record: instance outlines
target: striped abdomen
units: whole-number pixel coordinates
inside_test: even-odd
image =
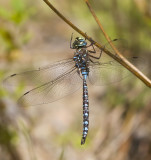
[[[88,133],[89,121],[89,108],[88,93],[88,89],[87,85],[86,78],[83,77],[83,133],[81,141],[81,145],[84,144]]]

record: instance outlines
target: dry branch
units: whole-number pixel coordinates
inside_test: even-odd
[[[116,52],[116,55],[112,53],[103,46],[90,37],[78,28],[72,23],[56,9],[48,0],[43,0],[57,15],[71,27],[80,34],[84,37],[91,42],[93,41],[95,46],[99,48],[99,49],[103,51],[111,57],[117,61],[131,72],[147,85],[149,87],[151,87],[151,80],[147,77],[133,65],[126,59],[120,54],[118,50]],[[101,24],[95,14],[87,0],[84,1],[87,3],[87,4],[92,14],[95,18],[96,22]],[[110,39],[108,39],[107,37],[107,39],[111,45],[111,43]],[[106,33],[105,33],[103,29],[103,33],[108,37]],[[110,46],[113,46],[113,50],[115,48],[116,51],[116,49],[113,45]],[[103,28],[102,25],[98,25],[102,28]]]

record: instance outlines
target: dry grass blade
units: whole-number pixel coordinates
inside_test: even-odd
[[[133,65],[126,59],[125,59],[115,46],[113,44],[111,40],[104,30],[102,25],[95,13],[88,0],[84,0],[86,3],[88,7],[96,22],[100,28],[104,35],[107,40],[115,52],[121,59],[121,64],[125,67],[130,71],[141,80],[149,87],[151,87],[151,82],[149,78],[148,78]]]

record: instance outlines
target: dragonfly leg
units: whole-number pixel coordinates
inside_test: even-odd
[[[87,50],[91,53],[96,53],[96,51],[92,43],[91,45],[93,49],[94,50]]]
[[[72,45],[73,33],[71,34],[70,45],[70,49],[73,49]]]
[[[87,33],[85,31],[85,35],[87,36]],[[85,42],[87,38],[85,37]]]
[[[95,51],[93,44],[95,44],[95,43],[91,37],[90,40],[91,41],[90,45],[86,46],[87,49],[89,47],[92,46],[94,51]]]
[[[88,55],[91,57],[95,59],[100,59],[102,54],[102,49],[99,56],[99,57],[94,56],[92,55]]]

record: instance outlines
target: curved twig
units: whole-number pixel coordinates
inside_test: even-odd
[[[151,87],[151,82],[149,78],[148,78],[133,65],[126,59],[120,54],[119,55],[117,51],[117,55],[113,54],[103,46],[97,42],[95,41],[90,37],[78,28],[72,23],[64,16],[47,0],[43,0],[57,15],[71,27],[80,34],[84,37],[91,42],[93,41],[94,45],[104,52],[117,61],[126,68],[130,71],[142,81],[149,87]],[[89,2],[86,0],[85,0],[85,2]],[[111,42],[110,40],[109,44]],[[92,7],[91,10],[92,12]],[[90,8],[90,5],[89,6]]]

